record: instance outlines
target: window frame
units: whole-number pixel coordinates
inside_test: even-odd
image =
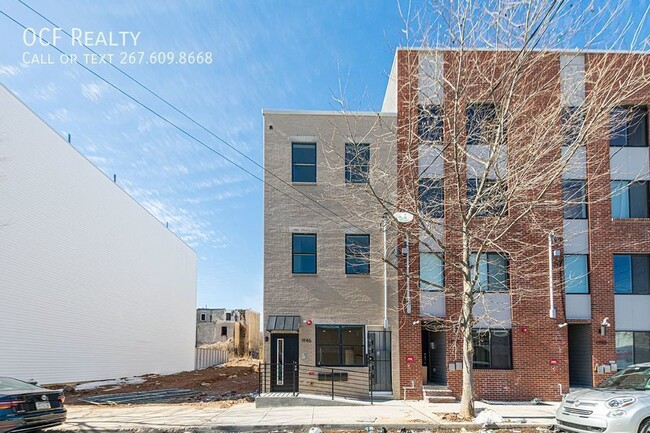
[[[422,292],[440,292],[444,291],[445,279],[445,266],[444,257],[443,253],[437,252],[419,252],[419,272],[420,278],[419,283],[419,287]],[[437,261],[440,265],[440,271],[437,279],[437,283],[431,284],[431,280],[427,279],[425,280],[422,276],[424,267],[423,264],[423,258],[426,257],[432,257],[430,256],[436,257]]]
[[[564,287],[564,291],[565,295],[581,294],[590,294],[590,277],[589,258],[589,254],[565,254],[563,258],[563,269]],[[586,279],[586,291],[574,292],[575,291],[569,292],[568,289],[568,283],[569,279],[567,276],[567,257],[583,257],[585,261],[584,265],[585,271],[586,271],[584,275],[579,275],[580,279]]]
[[[473,366],[475,369],[486,370],[513,370],[513,354],[512,333],[512,329],[479,328],[476,328],[472,330],[472,335],[474,350]],[[493,332],[507,332],[508,362],[508,366],[493,366],[492,355],[494,351],[493,342]],[[488,334],[488,346],[489,348],[487,365],[477,365],[476,357],[477,353],[476,349],[480,347],[486,346],[475,343],[480,334]]]
[[[316,233],[293,233],[291,238],[292,242],[292,275],[316,275],[318,271],[318,238]],[[295,253],[295,238],[298,236],[302,236],[304,237],[309,236],[314,238],[314,253]],[[296,272],[296,256],[311,256],[312,254],[314,257],[314,272]]]
[[[563,107],[560,115],[561,127],[561,132],[563,137],[562,146],[567,147],[575,145],[580,146],[584,146],[584,143],[576,143],[580,134],[580,130],[585,120],[585,113],[583,107],[577,106],[569,106],[567,107]]]
[[[345,234],[345,275],[370,275],[370,261],[371,247],[370,242],[371,242],[369,234]],[[357,252],[351,251],[352,244],[347,241],[352,238],[363,238],[367,239],[367,252],[363,251]],[[349,265],[348,261],[352,259],[365,260],[362,271],[352,272],[353,265]]]
[[[620,180],[610,180],[610,209],[612,219],[632,219],[630,218],[645,219],[650,218],[650,181]],[[645,199],[644,216],[637,215],[637,201],[633,201],[631,190],[636,185],[644,189]],[[615,216],[620,214],[621,209],[615,210],[617,204],[619,208],[623,204],[618,200],[625,200],[627,204],[625,211],[626,216]],[[626,184],[624,188],[619,186],[615,186],[624,183]],[[619,196],[625,196],[621,199],[618,199]]]
[[[482,102],[475,102],[467,104],[465,112],[466,116],[465,128],[466,136],[466,146],[487,145],[491,145],[492,141],[495,137],[486,136],[486,133],[492,134],[496,133],[496,130],[499,123],[499,114],[500,108],[498,103],[487,101]],[[476,109],[484,110],[489,115],[484,115],[479,119],[475,121]],[[503,137],[502,144],[506,144],[506,128],[504,124],[502,133]],[[494,131],[485,130],[486,125]]]
[[[227,326],[222,326],[221,329],[221,335],[220,335],[221,337],[226,336],[227,338],[228,332],[227,333],[228,329]]]
[[[365,325],[360,325],[348,324],[344,325],[338,324],[319,324],[315,326],[315,364],[319,367],[367,367],[367,358],[366,354],[367,342]],[[338,364],[326,364],[321,362],[319,352],[319,347],[337,347],[338,351]],[[350,365],[344,363],[344,347],[361,348],[363,363]],[[338,342],[336,345],[332,344],[319,344],[320,337],[319,328],[327,328],[332,329],[336,328],[338,331]],[[343,343],[343,330],[349,328],[360,328],[362,343],[353,345]]]
[[[609,142],[610,147],[621,147],[643,148],[649,146],[648,129],[648,107],[644,105],[623,105],[615,107],[611,110],[610,117]],[[642,138],[641,144],[634,144],[630,145],[631,138],[633,138],[635,131],[641,124],[643,128],[639,134]],[[617,138],[622,136],[617,134],[623,134],[623,130],[619,133],[617,129],[624,129],[624,144],[614,144]],[[627,117],[624,122],[618,125],[613,125],[616,116],[623,116]],[[639,122],[635,129],[631,133],[630,130],[634,125],[630,124],[634,122],[637,115],[640,117]],[[623,112],[628,113],[623,115]],[[618,128],[613,127],[618,126]]]
[[[344,154],[344,176],[346,184],[369,184],[369,179],[370,165],[371,151],[369,143],[345,143]],[[366,154],[361,162],[355,162],[354,160],[359,158],[362,152]],[[354,148],[353,155],[349,160],[348,158],[349,154],[348,151],[349,148]],[[356,178],[355,176],[360,176],[360,178]]]
[[[510,260],[507,254],[496,252],[483,252],[481,255],[480,260],[486,260],[487,272],[486,280],[487,288],[483,289],[481,286],[481,280],[479,276],[474,287],[474,292],[489,293],[503,293],[510,292],[511,287],[510,280]],[[494,289],[490,289],[490,280],[495,278],[490,276],[490,262],[489,257],[495,255],[505,260],[505,282],[508,288]],[[476,253],[470,253],[470,270],[471,278],[474,278],[473,274],[476,264]],[[479,262],[479,268],[481,265]]]
[[[564,219],[580,220],[588,219],[588,206],[587,202],[588,198],[587,183],[585,179],[562,179],[562,194],[563,216]],[[568,197],[564,194],[567,192],[567,186],[577,184],[580,183],[582,194],[579,198],[582,200],[578,201],[573,201],[574,196]],[[575,207],[580,206],[580,216],[572,216],[570,209],[566,209],[569,205]]]
[[[650,295],[650,254],[624,254],[613,253],[613,290],[615,295]],[[625,257],[629,257],[629,291],[617,291],[617,282],[616,259],[617,257],[621,258]],[[645,271],[646,277],[646,290],[642,292],[638,290],[641,288],[635,287],[635,280],[640,277],[635,278],[635,263],[634,258],[636,257],[645,259],[646,267]]]
[[[506,190],[500,189],[500,194],[505,194],[507,191],[507,184],[503,181],[499,181],[499,179],[490,179],[468,178],[467,181],[467,189],[466,194],[467,204],[468,208],[477,196],[478,196],[477,204],[477,208],[474,215],[478,217],[497,217],[501,215],[508,215],[508,207],[505,201],[495,206],[486,207],[482,201],[487,200],[492,200],[492,197],[481,198],[478,194],[479,183],[484,180],[484,195],[486,189],[494,188],[497,185],[501,185],[506,187]]]
[[[444,217],[444,179],[437,178],[422,177],[418,179],[418,210],[424,217],[439,219]],[[438,198],[440,199],[435,203],[431,202]],[[426,197],[429,199],[426,202],[422,199]],[[434,210],[429,210],[434,208]]]
[[[200,319],[198,320],[203,321],[208,321],[206,320],[207,318],[207,314],[205,313],[200,313]]]
[[[650,362],[650,353],[647,360],[638,359],[637,352],[637,346],[636,342],[637,334],[646,334],[649,341],[650,339],[650,331],[637,331],[615,330],[615,345],[616,357],[617,363],[619,370],[625,368],[630,365],[645,362]],[[632,338],[632,360],[629,364],[625,365],[621,364],[618,358],[619,353],[624,353],[626,352],[619,351],[618,338],[622,334],[631,334]]]
[[[317,183],[317,164],[318,160],[317,153],[317,143],[313,142],[295,142],[291,141],[291,179],[292,183],[297,183],[312,184]],[[313,147],[314,162],[312,163],[296,162],[294,156],[294,151],[296,146],[308,146]],[[295,167],[313,167],[314,171],[313,180],[297,180]]]
[[[444,127],[442,111],[442,107],[437,104],[418,104],[418,137],[425,143],[433,145],[443,142],[444,134]]]

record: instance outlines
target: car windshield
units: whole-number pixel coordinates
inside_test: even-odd
[[[635,367],[633,366],[620,371],[615,374],[598,385],[598,388],[630,389],[639,390],[650,390],[650,367]]]
[[[0,377],[0,392],[15,391],[36,390],[41,388],[38,387],[22,381],[6,377]]]

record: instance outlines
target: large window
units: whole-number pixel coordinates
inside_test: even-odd
[[[365,366],[365,355],[364,326],[336,325],[316,325],[316,361],[318,366]]]
[[[588,262],[588,255],[580,255],[566,254],[564,257],[564,275],[565,293],[570,294],[589,294]]]
[[[561,130],[564,138],[563,145],[566,146],[578,145],[583,144],[577,142],[579,138],[581,129],[582,129],[585,120],[584,111],[579,107],[566,107],[562,110],[561,117]]]
[[[477,267],[476,262],[476,253],[470,254],[470,270],[471,278],[474,279],[474,272],[478,266],[478,277],[475,288],[476,290],[486,292],[505,291],[509,291],[509,259],[504,255],[499,253],[488,252],[481,254]]]
[[[297,182],[316,183],[316,143],[292,143],[292,182]]]
[[[423,291],[441,291],[444,287],[444,262],[441,253],[434,253],[420,252],[419,256],[420,272],[420,289]]]
[[[369,144],[358,144],[346,143],[345,148],[345,183],[367,183],[368,179],[370,158],[370,148]]]
[[[648,114],[647,107],[618,107],[612,110],[611,117],[610,146],[639,147],[648,147]]]
[[[613,256],[614,274],[614,290],[615,294],[640,294],[645,295],[650,294],[650,255],[624,255],[616,254]]]
[[[292,272],[295,274],[316,274],[317,270],[317,234],[292,234]]]
[[[441,108],[436,105],[418,106],[419,113],[418,120],[418,135],[422,140],[433,144],[441,142],[443,137],[443,121]]]
[[[616,340],[617,368],[620,369],[628,367],[630,365],[637,363],[650,362],[650,332],[622,332],[616,331]]]
[[[486,329],[473,331],[474,355],[474,368],[505,369],[512,369],[511,330]]]
[[[649,182],[645,181],[633,181],[617,180],[611,182],[611,204],[612,218],[649,218],[649,200],[648,188]]]
[[[587,219],[587,207],[586,182],[583,180],[562,180],[562,186],[564,217],[566,219]]]
[[[345,270],[346,274],[370,274],[370,235],[345,235]]]
[[[433,218],[444,218],[444,200],[443,183],[441,179],[423,178],[419,178],[419,200],[420,212],[424,217]]]
[[[468,179],[467,186],[467,192],[468,206],[474,205],[474,211],[477,216],[496,216],[501,214],[505,211],[506,205],[506,187],[505,182],[494,179],[486,179],[482,180],[476,179]]]
[[[467,140],[467,145],[493,145],[497,137],[499,123],[497,117],[497,106],[493,103],[478,103],[468,105],[466,110],[467,120],[466,124]],[[504,130],[502,131],[500,139],[505,136]]]

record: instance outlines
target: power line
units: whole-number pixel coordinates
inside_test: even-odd
[[[258,176],[198,138],[183,128],[179,126],[136,98],[132,96],[105,78],[75,59],[73,59],[75,63],[135,103],[202,146],[269,187],[290,199],[300,205],[308,208],[320,216],[327,219],[333,223],[340,224],[340,221],[336,221],[330,217],[321,213],[274,186]],[[177,111],[182,115],[196,124],[252,162],[268,173],[280,180],[285,184],[336,217],[355,228],[362,230],[358,226],[352,223],[340,215],[310,197],[269,171],[206,128],[170,104],[150,90],[147,90]],[[29,31],[49,46],[53,48],[61,54],[71,58],[68,54],[8,14],[1,10],[0,13],[25,30]],[[115,67],[119,71],[128,76],[126,73]],[[43,17],[54,26],[55,24]],[[87,48],[94,53],[93,49]],[[147,86],[142,85],[144,89]]]
[[[144,84],[111,62],[107,62],[111,67],[135,83],[163,103],[204,131],[261,169],[266,173],[277,179],[286,186],[295,191],[331,214],[358,229],[358,227],[346,219],[303,192],[272,172],[256,161],[232,145],[226,140],[199,122],[171,103]],[[72,35],[45,16],[27,4],[22,0],[17,0],[24,6],[55,27],[60,28],[63,33],[72,39]],[[92,53],[99,56],[99,54],[90,47],[80,42],[81,45]],[[260,180],[270,186],[269,184],[258,178]],[[75,62],[82,66],[79,62]],[[251,173],[246,170],[247,173]]]

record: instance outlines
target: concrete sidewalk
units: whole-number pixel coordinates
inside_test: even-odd
[[[479,424],[455,423],[442,420],[438,414],[458,413],[459,403],[433,404],[418,401],[388,401],[369,406],[340,406],[256,408],[254,403],[237,404],[227,408],[221,408],[218,403],[111,406],[90,406],[74,405],[68,406],[68,421],[56,431],[105,432],[130,430],[149,431],[206,431],[210,430],[233,431],[268,431],[282,429],[298,430],[318,426],[322,428],[359,429],[371,426],[377,429],[383,427],[390,428],[433,429],[465,427],[469,430],[478,430]],[[557,403],[541,405],[490,405],[477,402],[477,410],[490,409],[502,416],[506,422],[498,425],[505,427],[526,427],[549,426],[553,424]]]

